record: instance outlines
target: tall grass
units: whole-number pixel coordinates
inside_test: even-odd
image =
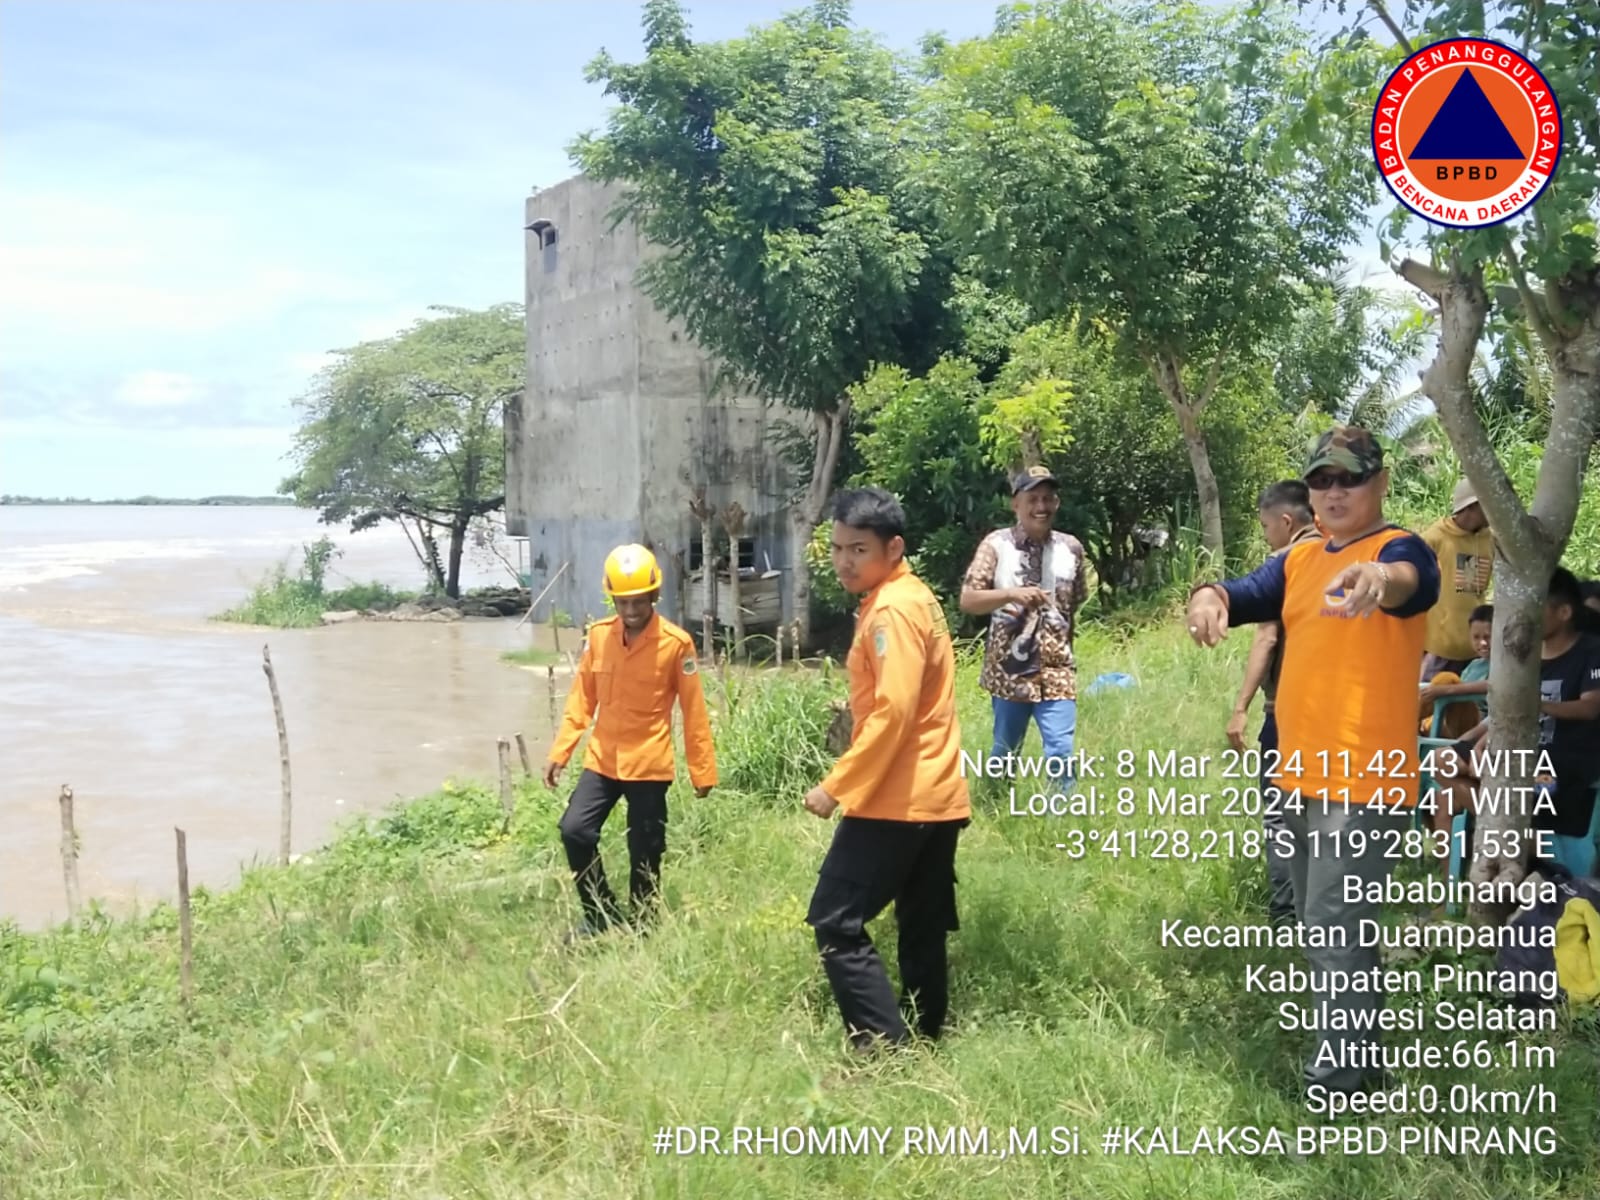
[[[0,1193],[8,1200],[359,1197],[393,1198],[962,1196],[997,1197],[1552,1200],[1595,1196],[1600,1157],[1594,1090],[1599,1040],[1594,1021],[1563,1020],[1554,1117],[1434,1117],[1440,1124],[1553,1124],[1561,1144],[1553,1157],[1132,1157],[1099,1152],[1105,1126],[1313,1125],[1290,1091],[1307,1043],[1277,1029],[1275,998],[1243,991],[1244,954],[1161,947],[1163,916],[1217,923],[1260,920],[1266,891],[1259,863],[1065,855],[1054,848],[1071,821],[1010,816],[1007,798],[985,787],[958,856],[961,929],[952,936],[953,1026],[940,1048],[880,1066],[852,1067],[803,915],[832,827],[801,812],[800,796],[821,774],[827,702],[844,693],[839,674],[789,672],[708,674],[724,783],[703,801],[673,786],[663,922],[647,940],[619,933],[573,951],[560,938],[577,914],[555,827],[565,796],[524,781],[509,832],[489,789],[459,783],[355,828],[308,862],[251,870],[235,890],[196,896],[196,1007],[186,1020],[177,1001],[177,924],[166,907],[135,923],[90,916],[75,928],[28,936],[0,930]],[[1139,685],[1083,698],[1079,738],[1090,753],[1217,747],[1247,638],[1208,657],[1165,629],[1128,639],[1085,638],[1085,678],[1121,670]],[[651,1136],[663,1125],[748,1126],[894,1126],[887,1155],[656,1155]],[[1009,1158],[897,1153],[906,1127],[1059,1127],[1081,1130],[1084,1154]],[[962,667],[961,717],[967,749],[984,750],[990,726],[969,658]],[[603,845],[614,881],[626,878],[624,822],[618,814]],[[1171,818],[1124,822],[1108,816],[1098,829],[1200,824]],[[873,930],[892,951],[894,926],[886,915]],[[1429,1077],[1446,1089],[1465,1072]],[[1392,1134],[1403,1118],[1372,1117]]]
[[[219,621],[277,628],[305,628],[319,626],[325,613],[338,611],[388,609],[416,597],[416,593],[398,590],[377,582],[352,584],[344,588],[329,591],[325,585],[327,565],[340,553],[329,538],[325,537],[304,546],[302,562],[295,575],[289,575],[287,563],[281,563],[255,584],[244,602],[216,616]]]

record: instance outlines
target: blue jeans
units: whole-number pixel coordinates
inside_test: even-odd
[[[1057,757],[1066,765],[1064,771],[1048,776],[1059,790],[1074,776],[1068,761],[1073,752],[1076,721],[1076,702],[1072,698],[1034,702],[1005,700],[997,697],[992,699],[994,722],[992,756],[1001,757],[1016,752],[1023,742],[1030,717],[1038,725],[1046,758]]]

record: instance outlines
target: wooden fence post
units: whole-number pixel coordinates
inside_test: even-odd
[[[532,769],[527,745],[523,733],[519,732],[514,735],[524,775],[527,777],[532,778]]]
[[[60,790],[59,800],[62,830],[62,840],[61,849],[67,907],[69,920],[75,920],[79,912],[80,900],[79,880],[77,867],[78,849],[74,811],[74,795],[71,787],[64,784]]]
[[[732,502],[721,512],[721,521],[728,540],[730,560],[729,594],[733,628],[733,654],[742,654],[745,640],[745,624],[742,606],[741,578],[739,572],[739,543],[744,532],[747,514],[737,502]]]
[[[280,840],[279,850],[280,864],[288,865],[290,857],[292,810],[290,762],[287,734],[280,694],[271,660],[269,646],[263,646],[263,669],[269,684],[275,717],[280,753],[281,785]]]
[[[510,744],[507,738],[501,736],[497,740],[500,792],[501,802],[505,817],[503,829],[509,830],[514,808],[513,788],[510,761]]]
[[[178,891],[181,947],[180,970],[180,989],[182,1002],[186,1011],[192,1007],[192,927],[185,831],[175,827],[178,873]]]

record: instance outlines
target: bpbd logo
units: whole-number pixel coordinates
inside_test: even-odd
[[[1501,43],[1479,38],[1456,38],[1435,43],[1416,52],[1396,69],[1380,92],[1372,123],[1372,142],[1379,171],[1399,202],[1433,224],[1459,228],[1484,227],[1502,223],[1524,212],[1544,190],[1555,171],[1561,152],[1562,118],[1552,87],[1530,59]]]
[[[1343,607],[1348,594],[1342,586],[1330,589],[1324,593],[1324,603],[1320,612],[1320,616],[1340,619],[1349,619],[1355,615]]]

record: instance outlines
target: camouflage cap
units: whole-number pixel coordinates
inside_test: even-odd
[[[1366,476],[1383,468],[1383,454],[1381,446],[1371,432],[1359,426],[1336,426],[1319,436],[1310,450],[1304,472],[1306,479],[1321,467],[1331,467]]]

